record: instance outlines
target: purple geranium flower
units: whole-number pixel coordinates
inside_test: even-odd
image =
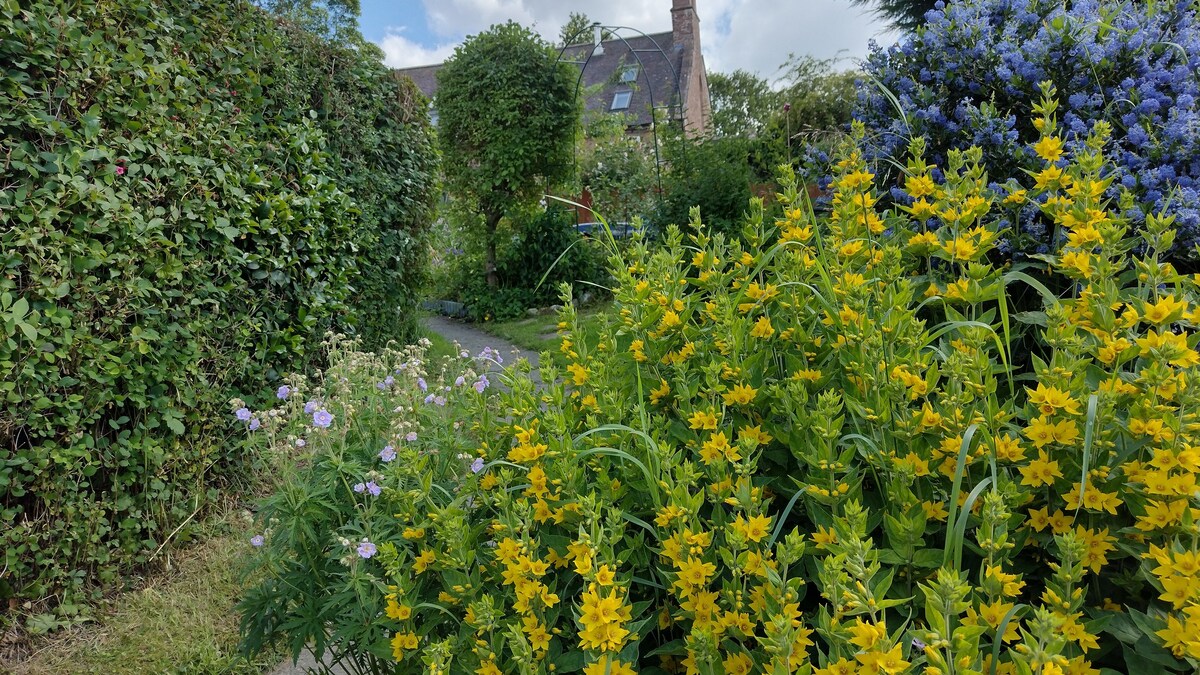
[[[366,490],[366,486],[364,483],[360,482],[355,484],[352,488],[355,493],[362,493]]]
[[[248,421],[251,419],[252,415],[251,411],[246,407],[242,407],[235,411],[235,414],[238,420],[243,421]]]
[[[311,414],[318,410],[320,406],[319,402],[315,400],[311,400],[305,403],[304,410],[305,414]]]
[[[418,438],[417,432],[410,432],[405,436],[405,440],[409,442],[415,442]]]
[[[364,539],[357,547],[356,551],[359,556],[364,559],[369,559],[375,554],[377,550],[375,545],[369,541]]]
[[[455,382],[455,386],[462,387],[465,383],[465,378],[461,375],[456,378]]]
[[[365,490],[373,496],[379,496],[381,493],[381,487],[372,481],[368,481],[365,485]]]
[[[472,472],[477,474],[483,470],[484,466],[484,460],[481,458],[476,458],[470,466]]]
[[[486,375],[481,375],[478,380],[474,384],[474,389],[479,393],[483,393],[484,390],[487,389],[490,383]]]
[[[417,384],[421,391],[424,392],[428,390],[428,386],[424,378],[418,377]]]
[[[250,431],[254,431],[260,428],[261,424],[258,418],[252,418],[249,423],[248,428]]]
[[[277,398],[281,400],[287,399],[291,392],[291,388],[286,385],[278,387],[276,394]]]
[[[313,424],[318,427],[325,428],[329,428],[333,421],[333,416],[327,411],[323,409],[313,412]]]
[[[384,462],[389,462],[393,461],[396,457],[396,453],[394,449],[391,445],[387,445],[380,451],[379,455],[380,459]]]
[[[443,396],[439,395],[434,397],[433,401],[435,405],[441,406],[445,406],[448,400]]]
[[[254,535],[250,540],[251,545],[255,547],[260,547],[264,545],[265,539],[263,535]]]
[[[424,401],[425,405],[430,403],[434,400],[435,396],[435,394],[430,393],[425,397]]]

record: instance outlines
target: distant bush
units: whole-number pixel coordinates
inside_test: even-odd
[[[721,138],[698,141],[684,138],[671,139],[665,144],[666,156],[670,168],[663,180],[663,197],[654,224],[661,228],[674,224],[684,227],[691,221],[689,214],[692,207],[698,206],[704,223],[715,231],[733,234],[739,230],[751,193],[750,189],[752,173],[749,161],[750,145],[745,138]]]
[[[89,581],[112,582],[123,568],[145,561],[203,506],[246,459],[225,438],[231,429],[219,411],[237,391],[259,390],[279,373],[305,367],[327,329],[352,330],[373,339],[405,334],[404,321],[393,309],[411,302],[411,269],[420,269],[418,240],[427,220],[433,156],[422,104],[368,54],[296,33],[245,1],[86,0],[79,2],[0,3],[0,157],[0,401],[0,515],[4,523],[0,597],[73,599]]]
[[[1126,215],[1141,225],[1146,214],[1169,208],[1179,225],[1175,253],[1189,253],[1200,240],[1200,28],[1195,3],[1097,0],[1064,3],[1053,0],[959,0],[929,14],[925,28],[891,48],[874,52],[864,69],[889,91],[863,86],[856,115],[876,132],[869,152],[880,170],[888,170],[886,159],[902,159],[910,137],[927,137],[930,162],[944,168],[948,150],[977,146],[983,151],[984,165],[993,183],[1024,179],[1026,170],[1040,170],[1041,164],[1029,142],[1038,138],[1033,116],[1025,114],[1025,102],[1038,97],[1038,82],[1051,81],[1060,93],[1059,124],[1064,130],[1067,155],[1080,149],[1097,122],[1105,121],[1113,125],[1112,197],[1119,186],[1131,191],[1140,204]],[[1032,203],[1019,214],[1019,229],[1010,243],[1020,250],[1054,248],[1053,228]]]
[[[450,244],[437,253],[437,286],[429,288],[438,298],[460,301],[466,304],[470,318],[477,321],[510,319],[520,316],[529,308],[549,306],[559,301],[559,285],[564,282],[574,287],[579,295],[590,290],[594,293],[605,277],[603,256],[597,243],[584,237],[577,231],[572,211],[552,203],[547,209],[537,208],[501,222],[498,230],[497,265],[498,287],[492,288],[478,272],[484,259],[483,247],[467,238],[466,250]],[[471,215],[459,212],[448,217],[456,222]],[[448,240],[454,241],[453,235],[448,233]],[[451,230],[462,232],[451,225]]]

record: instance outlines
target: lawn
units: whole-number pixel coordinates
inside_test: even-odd
[[[242,560],[249,547],[249,523],[240,510],[235,510],[205,525],[206,540],[172,554],[164,569],[147,578],[141,587],[112,597],[96,620],[35,643],[33,655],[19,664],[2,664],[29,675],[54,675],[64,673],[219,673],[236,675],[265,672],[284,658],[273,651],[250,661],[238,654],[238,616],[234,609],[242,590]]]
[[[557,327],[559,320],[557,312],[503,322],[486,322],[477,324],[482,330],[507,340],[520,347],[540,353],[546,351],[552,352],[559,365],[565,366],[567,362],[558,350],[559,342]],[[608,318],[611,307],[611,303],[600,303],[579,310],[581,334],[578,338],[589,344],[595,344],[600,329]]]

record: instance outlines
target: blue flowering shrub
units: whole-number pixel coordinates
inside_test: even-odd
[[[1040,136],[1032,117],[1024,114],[1028,101],[1037,99],[1039,82],[1049,81],[1055,86],[1062,104],[1058,112],[1067,154],[1080,149],[1097,122],[1104,120],[1113,126],[1111,197],[1122,186],[1132,192],[1137,203],[1125,214],[1139,227],[1147,214],[1169,209],[1179,230],[1174,255],[1189,255],[1200,240],[1200,30],[1196,3],[1089,0],[1064,4],[1055,0],[961,0],[929,13],[926,27],[890,48],[875,50],[864,65],[868,78],[883,86],[862,85],[856,115],[874,132],[868,139],[868,156],[884,171],[889,165],[884,159],[902,159],[911,137],[926,137],[929,162],[944,168],[947,150],[978,146],[994,188],[1042,166],[1030,144]],[[1029,204],[1016,215],[1020,226],[1005,244],[1025,252],[1053,247],[1054,232],[1037,204]],[[912,204],[908,194],[893,189],[893,197],[904,204]]]

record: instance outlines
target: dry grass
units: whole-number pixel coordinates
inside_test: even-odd
[[[47,675],[96,673],[104,675],[166,673],[195,674],[219,673],[238,674],[260,673],[278,663],[280,655],[272,654],[252,663],[237,655],[238,618],[234,608],[242,590],[242,561],[248,549],[248,523],[235,513],[207,524],[212,532],[200,543],[174,553],[163,571],[148,578],[141,588],[115,596],[96,621],[32,643],[32,655],[18,663],[0,663],[0,673],[7,668],[18,675]]]

